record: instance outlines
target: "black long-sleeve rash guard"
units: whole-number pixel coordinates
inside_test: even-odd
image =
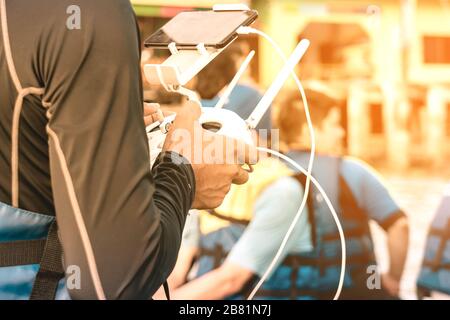
[[[21,106],[18,160],[19,170],[17,206],[26,210],[57,216],[60,238],[64,251],[64,267],[77,266],[81,271],[81,289],[75,288],[69,292],[74,299],[126,299],[148,299],[167,278],[174,266],[187,213],[192,204],[195,192],[195,177],[190,165],[173,163],[169,153],[160,156],[152,174],[149,163],[149,152],[143,120],[142,82],[140,76],[140,47],[135,15],[128,0],[5,0],[6,14],[2,18],[0,51],[0,202],[14,205],[12,166],[14,162],[12,151],[14,110]],[[18,98],[21,93],[25,96],[22,104]]]

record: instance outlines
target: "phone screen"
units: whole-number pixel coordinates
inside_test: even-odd
[[[201,11],[183,12],[177,15],[145,41],[146,47],[167,48],[170,43],[175,42],[178,47],[195,47],[201,43],[208,47],[221,48],[225,46],[236,37],[235,31],[241,26],[250,24],[255,21],[258,15],[256,11],[253,10],[249,11]]]

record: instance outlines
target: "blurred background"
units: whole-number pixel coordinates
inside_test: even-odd
[[[407,299],[416,299],[415,282],[422,260],[426,236],[431,220],[441,200],[445,187],[450,181],[450,57],[450,0],[319,1],[293,0],[214,1],[200,0],[131,0],[139,20],[143,40],[181,11],[210,9],[215,3],[245,3],[260,13],[255,26],[272,36],[287,54],[293,51],[300,38],[311,39],[312,46],[297,70],[303,82],[327,87],[330,92],[342,101],[343,117],[342,124],[346,132],[345,153],[365,160],[382,173],[395,197],[410,218],[410,248],[400,296]],[[269,86],[282,65],[270,45],[257,35],[240,38],[247,50],[256,50],[256,56],[245,80],[263,89]],[[381,268],[387,268],[386,248],[382,246],[384,234],[374,224],[373,229]],[[178,98],[147,88],[146,96],[165,104],[176,104]],[[153,52],[143,48],[143,63],[164,61],[168,51]]]

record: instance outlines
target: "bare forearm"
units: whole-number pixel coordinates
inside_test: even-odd
[[[185,281],[181,279],[183,278],[178,277],[172,273],[172,274],[168,279],[167,281],[169,286],[171,298],[173,300],[182,300],[193,299],[186,297],[176,298],[177,293],[176,289],[183,285]],[[166,300],[167,298],[163,286],[161,286],[158,290],[153,296],[152,298],[155,300]]]
[[[409,229],[407,219],[406,217],[400,219],[394,224],[390,227],[387,233],[388,241],[388,247],[390,259],[390,263],[389,274],[397,280],[399,281],[401,279],[407,256],[408,247],[409,239]]]
[[[196,247],[190,247],[182,246],[179,253],[176,265],[173,271],[167,280],[168,285],[170,290],[172,291],[176,289],[185,284],[187,277],[198,250]],[[152,298],[155,300],[165,300],[166,298],[165,291],[162,285]]]
[[[199,278],[186,284],[173,292],[171,297],[175,300],[221,300],[240,291],[245,283],[252,277],[252,273],[249,271],[241,269],[234,269],[234,266],[229,268],[225,265],[218,269],[210,272]]]
[[[220,300],[225,298],[229,292],[226,287],[227,287],[227,282],[224,277],[217,276],[219,272],[213,271],[197,279],[192,281],[172,292],[172,300]]]

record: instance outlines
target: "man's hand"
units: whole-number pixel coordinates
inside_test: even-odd
[[[385,273],[384,275],[383,273],[381,277],[382,281],[382,286],[390,295],[394,297],[398,297],[400,293],[400,281],[397,280],[389,274]]]
[[[158,121],[162,122],[164,120],[164,116],[159,104],[151,103],[144,103],[144,119],[145,125],[146,127]]]
[[[194,209],[211,209],[220,206],[231,187],[231,184],[243,184],[247,182],[249,178],[248,172],[241,167],[246,163],[251,165],[257,161],[257,153],[256,149],[242,142],[232,139],[224,137],[203,129],[198,121],[201,114],[201,109],[197,104],[189,102],[177,113],[177,117],[167,137],[163,150],[166,151],[173,151],[185,157],[191,164],[195,173],[196,183],[196,194],[193,206]]]
[[[400,289],[400,283],[406,261],[409,243],[409,231],[408,220],[406,216],[404,216],[396,221],[393,225],[391,225],[387,231],[387,240],[390,262],[389,272],[382,276],[382,283],[386,290],[392,295],[398,297]]]

